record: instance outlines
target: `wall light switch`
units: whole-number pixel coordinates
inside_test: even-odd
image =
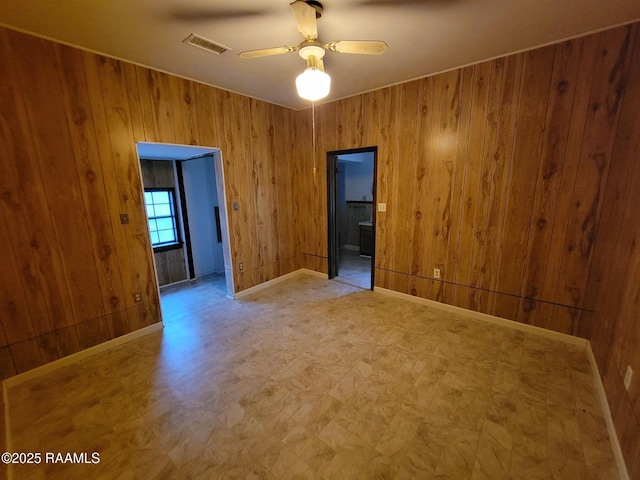
[[[378,203],[378,211],[381,212],[386,212],[386,207],[387,207],[386,203]]]

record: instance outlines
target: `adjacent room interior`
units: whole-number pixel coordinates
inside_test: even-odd
[[[640,479],[640,264],[638,203],[640,199],[640,4],[634,0],[547,2],[363,0],[221,2],[78,2],[61,7],[54,2],[5,0],[0,5],[0,238],[0,373],[3,384],[0,450],[13,453],[0,467],[6,478],[385,478]],[[71,461],[27,461],[19,452],[72,454]],[[308,90],[310,76],[320,81]]]

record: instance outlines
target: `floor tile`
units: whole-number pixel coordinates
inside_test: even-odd
[[[10,478],[121,479],[159,478],[326,479],[534,479],[617,479],[615,463],[586,352],[572,345],[394,298],[339,282],[299,275],[235,301],[226,298],[224,278],[215,276],[162,289],[163,329],[8,389],[8,444],[15,451],[66,452],[99,452],[100,464],[51,464],[9,467]]]

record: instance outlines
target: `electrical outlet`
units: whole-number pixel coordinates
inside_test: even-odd
[[[243,262],[240,262],[239,265],[239,270],[242,271],[244,270],[244,266]]]
[[[440,279],[441,277],[441,272],[439,268],[435,268],[433,272],[433,275],[435,279]]]
[[[626,390],[628,391],[630,386],[633,374],[633,371],[629,365],[628,364],[626,371],[624,379],[624,385]]]
[[[386,207],[387,207],[386,203],[378,203],[378,211],[381,212],[386,212]]]
[[[134,300],[136,303],[140,303],[142,301],[140,293],[134,293]]]

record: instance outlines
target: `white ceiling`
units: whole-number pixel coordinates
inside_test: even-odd
[[[308,106],[295,92],[295,77],[304,70],[305,63],[296,53],[252,59],[238,58],[237,53],[246,50],[299,44],[301,39],[287,0],[1,0],[0,5],[0,24],[86,49],[154,68],[242,94],[296,109]],[[323,0],[324,14],[318,21],[319,39],[324,42],[332,40],[385,40],[390,50],[382,56],[347,55],[328,52],[325,58],[325,68],[332,78],[332,92],[325,102],[565,39],[640,19],[640,0]],[[182,43],[191,32],[234,49],[219,56]]]

